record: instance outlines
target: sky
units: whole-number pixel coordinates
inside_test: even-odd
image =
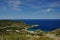
[[[0,19],[60,19],[60,0],[0,0]]]

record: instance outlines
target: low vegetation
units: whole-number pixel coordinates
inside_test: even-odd
[[[31,25],[29,25],[21,21],[8,20],[0,20],[0,40],[56,40],[53,38],[51,38],[45,35],[48,34],[49,32],[45,33],[45,32],[41,30],[37,30],[32,33],[31,32],[27,32],[29,31],[26,29],[31,27]],[[56,37],[57,36],[60,35],[60,31],[59,31],[53,31],[49,33],[54,33],[55,33]],[[54,32],[58,32],[56,33]]]

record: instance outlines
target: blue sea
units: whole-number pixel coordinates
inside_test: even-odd
[[[38,29],[45,31],[50,31],[60,28],[60,19],[25,19],[21,21],[25,22],[25,23],[30,25],[37,24],[40,26],[30,28],[27,30],[29,30],[33,31],[34,29],[34,31]]]

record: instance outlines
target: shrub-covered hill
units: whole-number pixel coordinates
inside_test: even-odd
[[[33,25],[29,25],[21,21],[11,20],[0,20],[0,40],[55,40],[52,38],[50,38],[44,35],[46,34],[44,31],[40,30],[33,31],[33,33],[30,31],[26,29],[29,28]],[[26,31],[25,32],[25,30],[26,30]]]
[[[29,27],[31,26],[21,21],[9,20],[0,20],[0,31],[12,30],[19,30],[24,29]]]

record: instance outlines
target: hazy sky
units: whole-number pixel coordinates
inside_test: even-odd
[[[0,0],[0,19],[60,19],[60,0]]]

